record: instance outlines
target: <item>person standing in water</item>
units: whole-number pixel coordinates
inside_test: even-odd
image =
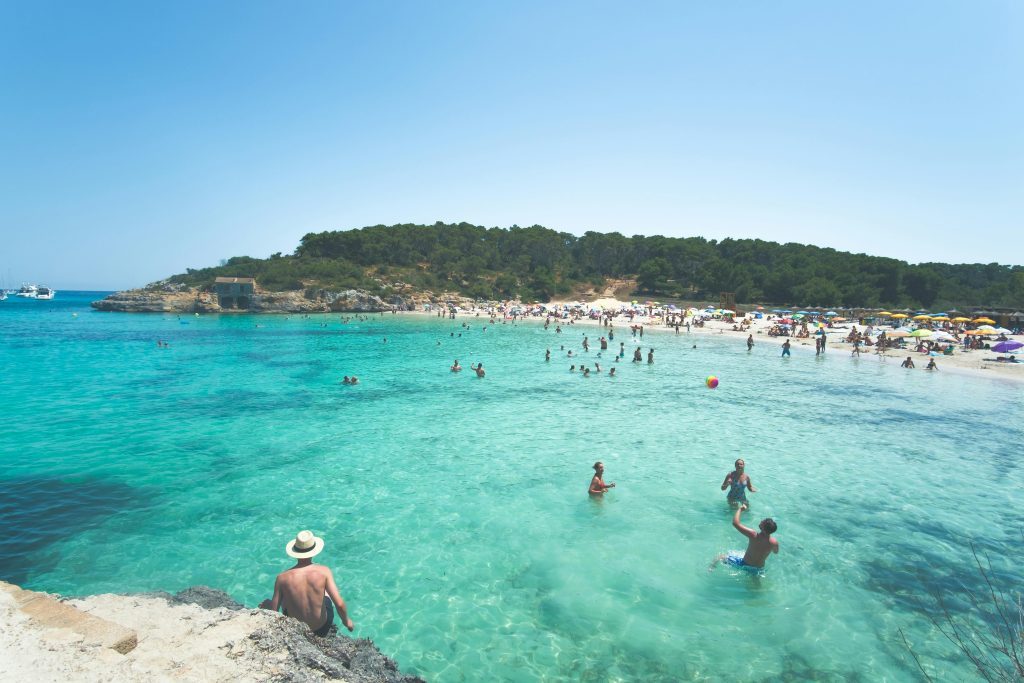
[[[750,477],[745,472],[745,463],[743,459],[737,459],[734,464],[735,469],[727,474],[721,486],[721,490],[729,489],[727,496],[727,500],[731,505],[742,504],[748,504],[745,491],[749,490],[752,494],[758,491],[752,484]]]
[[[753,344],[754,346],[754,341],[751,333],[749,336],[748,334],[747,345],[748,351],[752,350]]]
[[[603,480],[604,466],[602,461],[597,461],[593,466],[595,473],[590,484],[588,492],[591,496],[597,495],[601,495],[617,485],[613,482],[606,484]]]
[[[735,529],[748,538],[748,545],[745,552],[733,551],[718,557],[709,568],[709,572],[720,562],[758,574],[762,573],[767,558],[770,554],[779,552],[779,542],[770,535],[777,530],[777,526],[773,519],[767,517],[761,521],[757,531],[743,525],[740,520],[741,514],[748,509],[746,505],[740,505],[735,511],[732,522]]]
[[[485,378],[485,372],[482,365],[482,361],[474,367],[471,363],[471,369],[474,370],[478,378]]]
[[[786,357],[790,356],[790,349],[791,345],[788,339],[782,344],[782,357]]]

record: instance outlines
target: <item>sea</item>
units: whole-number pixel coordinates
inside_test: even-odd
[[[88,306],[106,292],[59,292],[54,301],[0,301],[0,579],[69,596],[216,587],[252,608],[271,595],[275,575],[291,565],[284,545],[306,528],[326,540],[320,561],[334,571],[359,636],[370,638],[405,671],[433,681],[920,681],[920,667],[938,680],[972,680],[972,666],[933,624],[948,618],[984,634],[997,627],[975,553],[993,586],[1014,595],[1024,583],[1024,472],[1021,468],[1024,416],[1021,386],[1004,380],[911,370],[831,347],[821,358],[799,346],[782,359],[777,341],[759,338],[750,352],[738,337],[646,329],[642,341],[617,324],[609,350],[599,353],[597,326],[496,322],[468,315],[452,320],[410,315],[195,315],[102,313]],[[761,576],[711,563],[719,554],[746,547],[719,486],[741,456],[756,488],[745,523],[774,518],[780,547]],[[617,487],[598,500],[586,493],[597,460]],[[582,363],[603,368],[587,377],[569,367]],[[469,364],[483,362],[487,377],[477,378]],[[639,345],[645,362],[629,362]],[[456,358],[467,370],[449,372]]]

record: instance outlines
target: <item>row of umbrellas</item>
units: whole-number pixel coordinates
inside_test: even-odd
[[[944,321],[962,323],[970,322],[972,323],[994,325],[995,321],[986,317],[981,317],[973,319],[963,316],[959,316],[951,318],[945,314],[919,314],[911,317],[907,314],[899,313],[893,313],[886,311],[881,311],[876,315],[898,319],[904,319],[909,318],[920,321]]]

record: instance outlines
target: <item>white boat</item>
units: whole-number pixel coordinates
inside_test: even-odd
[[[33,284],[23,284],[21,288],[16,293],[16,297],[29,298],[36,298],[38,294],[38,287]]]
[[[0,289],[0,301],[3,301],[7,299],[7,294],[6,290],[4,290]]]
[[[36,299],[45,300],[52,300],[56,294],[57,291],[45,286],[39,286],[37,289]]]

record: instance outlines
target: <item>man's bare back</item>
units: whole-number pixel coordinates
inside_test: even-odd
[[[313,564],[311,557],[300,557],[294,567],[278,575],[275,582],[273,597],[261,603],[259,607],[276,611],[281,608],[285,614],[304,622],[318,635],[325,635],[333,623],[334,609],[336,608],[343,624],[351,632],[355,626],[347,614],[347,608],[334,580],[332,572],[326,566]],[[311,555],[318,553],[318,549],[304,554]],[[308,535],[312,538],[311,532],[300,532]],[[316,539],[320,543],[322,549],[322,540]],[[287,552],[292,553],[290,545]]]
[[[735,512],[733,524],[735,528],[748,538],[748,545],[743,558],[744,564],[752,567],[763,568],[766,560],[770,553],[779,553],[779,545],[777,540],[769,535],[776,530],[774,520],[767,519],[762,521],[759,532],[744,526],[739,521],[741,513],[747,509],[747,505],[741,505]],[[770,526],[765,525],[770,522]]]

